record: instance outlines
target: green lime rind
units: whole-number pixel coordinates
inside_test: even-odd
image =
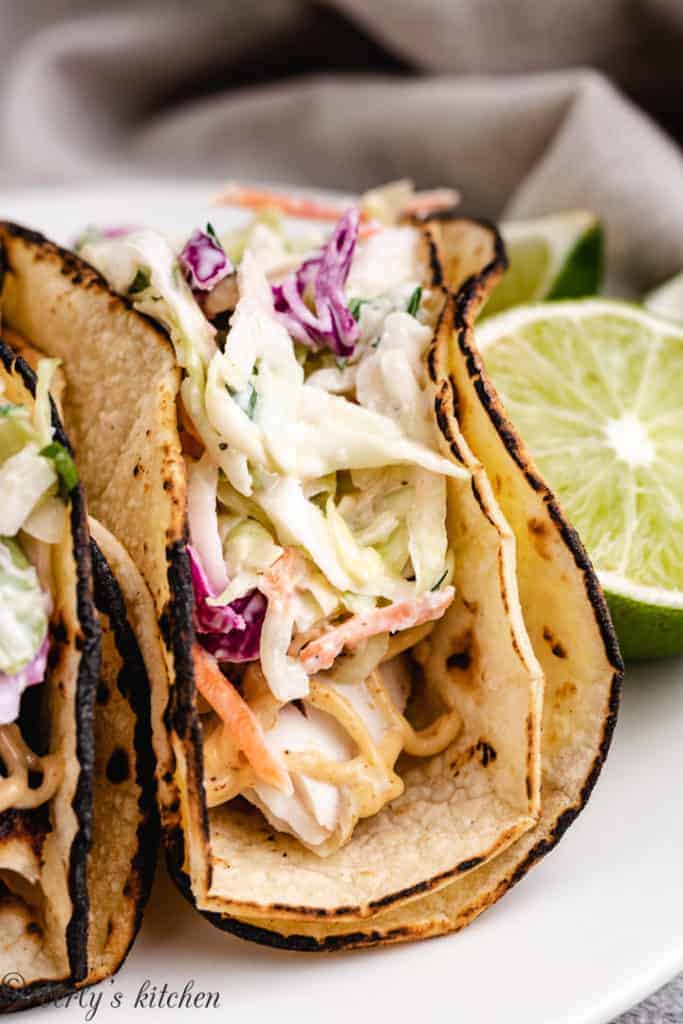
[[[476,330],[479,348],[508,412],[526,441],[539,468],[581,536],[604,587],[624,657],[629,660],[665,657],[683,653],[683,420],[683,325],[622,301],[584,297],[517,307],[485,322]]]
[[[601,223],[593,212],[582,210],[575,210],[528,220],[513,221],[500,225],[509,261],[509,268],[493,291],[479,317],[480,321],[519,306],[551,299],[572,299],[595,295],[602,282],[604,258],[604,237]]]
[[[622,595],[606,591],[606,598],[624,659],[628,661],[653,659],[683,654],[683,609],[647,605]]]
[[[509,263],[509,267],[493,291],[480,315],[480,319],[496,315],[511,308],[543,298],[543,288],[539,286],[546,275],[550,257],[550,253],[543,239],[531,239],[513,244],[506,243]]]
[[[585,233],[579,240],[574,248],[569,254],[547,297],[548,300],[554,300],[592,296],[599,292],[602,282],[604,270],[604,233],[601,225],[597,223],[594,228]]]

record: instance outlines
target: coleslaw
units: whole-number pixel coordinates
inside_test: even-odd
[[[188,485],[189,554],[195,597],[195,675],[205,706],[205,788],[209,807],[243,795],[272,822],[323,856],[348,840],[358,819],[374,813],[403,789],[394,764],[404,749],[425,757],[445,748],[461,727],[456,710],[449,705],[422,736],[404,715],[412,686],[402,651],[423,637],[453,602],[453,557],[447,534],[448,481],[469,474],[441,451],[424,362],[439,306],[428,286],[428,269],[419,231],[404,215],[452,201],[452,192],[418,195],[403,181],[368,194],[358,205],[332,211],[321,204],[233,186],[223,197],[259,210],[247,229],[226,236],[198,230],[180,248],[159,233],[146,229],[87,236],[80,251],[134,307],[165,326],[184,374],[181,389],[182,419],[192,440],[185,453]],[[335,221],[323,243],[303,252],[279,216],[263,212],[279,204],[281,212]]]

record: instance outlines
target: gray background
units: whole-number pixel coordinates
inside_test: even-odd
[[[412,176],[420,186],[455,185],[462,190],[466,210],[488,216],[537,214],[574,206],[591,206],[607,221],[609,287],[636,295],[683,268],[683,159],[678,144],[683,138],[683,0],[340,0],[334,3],[306,3],[301,0],[252,0],[209,2],[121,0],[0,0],[0,187],[99,181],[140,173],[166,177],[209,176],[358,189],[400,176]],[[621,1024],[665,1024],[683,1021],[683,976],[619,1019]]]

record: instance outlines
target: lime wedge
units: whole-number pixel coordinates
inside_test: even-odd
[[[502,225],[501,230],[506,246],[510,267],[488,300],[483,316],[489,316],[515,306],[546,299],[575,298],[596,294],[602,277],[603,235],[600,223],[595,215],[586,211],[569,211],[532,220],[514,221]]]
[[[523,306],[485,321],[477,329],[478,343],[490,374],[511,416],[541,471],[581,535],[605,589],[625,658],[655,657],[683,652],[683,327],[627,303],[598,299]]]
[[[666,282],[647,294],[644,300],[645,308],[652,312],[670,319],[683,322],[683,271],[673,278]]]

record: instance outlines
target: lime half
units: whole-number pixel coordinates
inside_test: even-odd
[[[645,308],[654,313],[683,323],[683,272],[658,287],[646,295],[644,302]]]
[[[629,304],[610,300],[588,299],[521,307],[485,321],[477,329],[477,339],[490,374],[538,466],[581,535],[605,589],[625,658],[658,657],[683,651],[683,328]]]
[[[546,299],[575,298],[596,294],[601,281],[603,256],[603,237],[600,223],[595,215],[586,211],[569,211],[532,220],[512,221],[502,225],[501,230],[507,249],[509,268],[489,299],[483,315],[489,316],[515,306]]]

